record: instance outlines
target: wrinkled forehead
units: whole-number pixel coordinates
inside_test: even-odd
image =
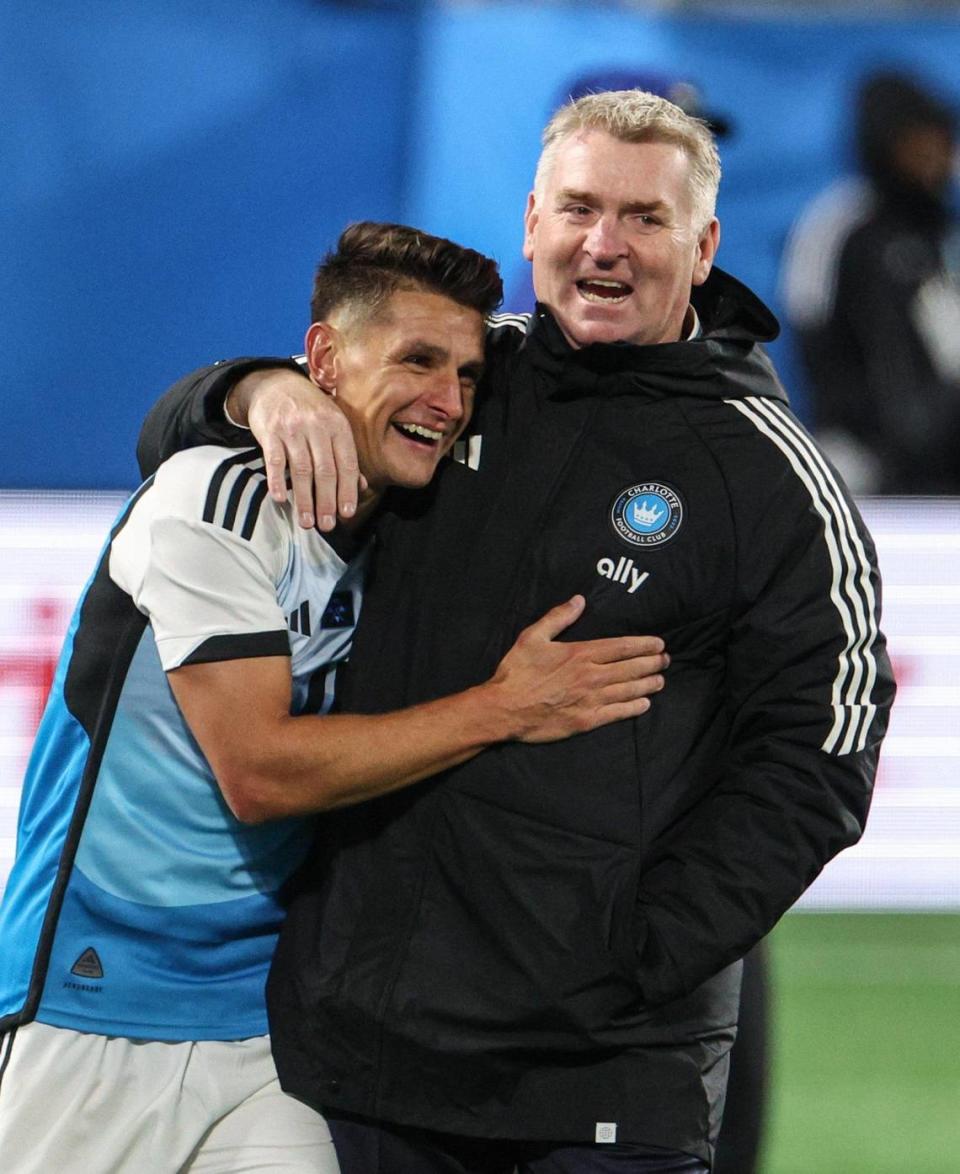
[[[694,194],[690,157],[682,145],[660,139],[652,139],[635,142],[617,138],[601,131],[584,131],[569,135],[557,144],[557,151],[547,170],[540,195],[564,190],[648,202],[653,199],[679,204],[692,202]]]

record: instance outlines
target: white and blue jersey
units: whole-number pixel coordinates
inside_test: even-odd
[[[16,857],[0,912],[0,1032],[30,1019],[87,1032],[162,1040],[236,1039],[265,1033],[264,985],[283,911],[283,887],[303,859],[312,839],[312,820],[295,818],[247,827],[233,816],[171,693],[165,672],[186,664],[262,656],[291,655],[295,713],[325,712],[331,706],[335,668],[348,654],[361,597],[366,552],[347,562],[319,532],[301,530],[289,505],[271,501],[259,453],[204,446],[175,455],[127,503],[76,609],[26,774],[18,828]]]

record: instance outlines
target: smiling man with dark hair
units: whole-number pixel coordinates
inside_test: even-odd
[[[278,1085],[267,1033],[264,985],[284,911],[285,891],[315,835],[311,816],[397,791],[505,741],[547,742],[645,712],[666,664],[660,639],[557,640],[583,611],[575,595],[527,628],[494,669],[462,690],[378,715],[330,714],[334,678],[349,654],[370,554],[368,523],[388,489],[426,487],[468,421],[483,360],[483,316],[500,302],[501,282],[493,260],[404,226],[363,224],[348,229],[318,272],[316,287],[329,289],[306,336],[312,395],[334,395],[353,426],[365,487],[355,515],[331,536],[298,527],[291,505],[268,498],[263,458],[254,447],[199,446],[165,461],[125,507],[76,612],[24,785],[16,858],[0,911],[0,1148],[4,1171],[32,1174],[65,1170],[236,1173],[254,1168],[332,1174],[339,1169],[325,1121]]]

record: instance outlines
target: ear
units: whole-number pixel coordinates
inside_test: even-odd
[[[527,261],[533,261],[533,253],[534,233],[539,217],[539,212],[536,207],[536,197],[534,192],[529,192],[524,218],[524,234],[523,255]]]
[[[702,285],[706,280],[710,272],[720,242],[720,227],[719,222],[714,216],[697,243],[697,255],[694,265],[692,281],[692,285]]]
[[[305,351],[311,378],[321,390],[335,395],[337,380],[337,354],[338,338],[336,329],[328,323],[315,322],[308,328],[305,338]]]

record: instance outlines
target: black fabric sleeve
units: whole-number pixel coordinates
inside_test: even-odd
[[[286,368],[301,372],[301,368],[293,359],[265,357],[229,360],[199,369],[185,376],[168,389],[149,412],[140,434],[137,449],[137,457],[141,474],[145,478],[153,474],[161,463],[177,451],[206,444],[247,445],[251,443],[250,431],[230,425],[224,416],[223,407],[228,392],[237,381],[252,371],[274,368]]]
[[[737,532],[739,603],[726,650],[725,702],[732,719],[718,784],[659,840],[640,884],[634,934],[636,977],[646,1002],[657,1006],[687,993],[748,951],[802,894],[832,857],[860,839],[866,820],[879,751],[894,693],[894,681],[879,628],[880,587],[873,545],[854,506],[806,441],[812,494],[784,461],[779,473],[766,462],[761,493],[742,469],[763,459],[757,451],[741,453],[731,485]],[[771,429],[784,414],[770,411]],[[790,424],[799,446],[801,432]]]

